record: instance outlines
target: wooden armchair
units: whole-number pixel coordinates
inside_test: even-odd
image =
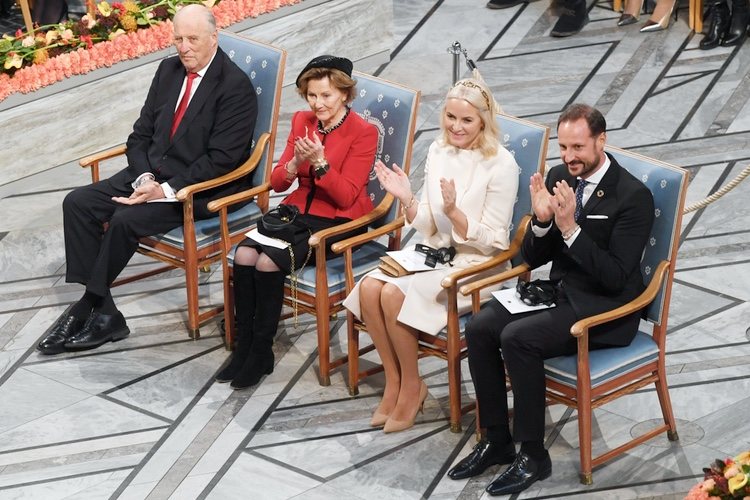
[[[497,119],[503,137],[501,141],[514,156],[519,166],[519,185],[512,223],[510,248],[482,264],[472,268],[459,271],[443,279],[442,285],[448,294],[448,325],[437,335],[431,335],[423,332],[419,334],[419,347],[421,355],[436,356],[447,361],[448,371],[450,406],[450,423],[452,432],[461,432],[461,414],[471,410],[474,403],[461,407],[461,361],[467,354],[466,343],[463,337],[463,330],[470,313],[459,315],[456,299],[459,285],[465,279],[498,266],[509,260],[518,258],[531,204],[528,186],[528,180],[534,172],[543,172],[549,134],[548,127],[499,113]],[[366,325],[348,312],[347,320],[349,377],[349,391],[352,396],[358,394],[358,380],[382,370],[381,366],[359,371],[359,357],[374,349],[372,345],[359,349],[359,333],[366,330]],[[333,245],[336,251],[343,251],[345,260],[350,260],[352,246],[379,236],[385,230],[393,230],[402,227],[404,223],[402,215],[387,227]],[[352,266],[347,262],[347,291],[351,290],[359,276],[349,271]],[[475,308],[479,309],[479,298],[477,294]]]
[[[379,138],[375,160],[379,159],[388,164],[397,163],[408,173],[420,93],[401,85],[355,71],[352,76],[357,80],[357,96],[351,108],[379,130]],[[292,290],[289,276],[285,285],[285,304],[302,312],[315,315],[318,339],[319,363],[319,378],[321,385],[329,385],[331,372],[346,361],[346,358],[330,363],[330,317],[342,309],[341,303],[346,296],[344,277],[344,258],[340,257],[326,260],[324,251],[318,251],[314,263],[310,262],[298,273],[296,295]],[[382,227],[394,219],[397,212],[393,197],[389,195],[381,188],[373,170],[367,189],[375,208],[371,213],[347,223],[314,233],[309,240],[311,247],[317,250],[325,248],[327,239],[360,227]],[[362,275],[376,267],[380,257],[388,249],[397,249],[400,241],[400,231],[392,234],[387,244],[375,243],[364,246],[355,252],[356,271]],[[233,319],[231,267],[232,261],[231,244],[226,243],[224,255],[228,256],[223,261],[225,266],[225,327],[229,346],[233,333]],[[235,195],[209,204],[211,210],[231,205],[239,197]],[[267,183],[253,192],[265,187],[267,192],[271,187]]]
[[[576,355],[555,357],[545,361],[548,400],[577,409],[581,470],[580,477],[583,484],[592,484],[592,468],[666,431],[670,441],[678,438],[667,385],[665,367],[665,347],[669,306],[678,247],[683,209],[688,180],[688,173],[680,168],[624,150],[608,146],[607,149],[623,167],[646,184],[652,192],[655,204],[655,222],[641,262],[642,273],[648,282],[646,290],[631,302],[614,310],[578,321],[571,328],[571,335],[577,338],[578,350]],[[618,398],[654,383],[663,416],[663,424],[592,459],[592,410]],[[627,315],[638,310],[643,310],[644,318],[652,327],[650,333],[641,329],[629,346],[588,351],[588,329]],[[478,297],[479,290],[494,281],[510,279],[529,270],[524,263],[499,276],[463,287],[460,292]]]
[[[223,304],[201,313],[199,309],[198,292],[198,271],[222,258],[220,221],[223,216],[227,229],[227,238],[235,242],[240,240],[246,232],[268,208],[268,192],[262,186],[268,183],[277,123],[286,52],[272,46],[230,33],[219,32],[219,45],[241,69],[250,76],[258,97],[258,115],[253,140],[253,153],[245,163],[232,172],[218,178],[185,187],[175,195],[183,205],[184,215],[183,226],[163,234],[141,238],[138,252],[166,264],[146,272],[116,280],[112,286],[124,284],[177,268],[185,270],[188,317],[188,333],[191,338],[199,338],[199,324],[223,312]],[[198,193],[233,181],[248,175],[253,175],[253,184],[259,187],[243,200],[246,204],[238,210],[208,219],[196,221],[193,216],[193,196]],[[91,168],[92,182],[99,181],[99,163],[126,153],[125,144],[79,160],[80,166]]]

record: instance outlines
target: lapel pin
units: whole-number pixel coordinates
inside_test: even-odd
[[[596,194],[597,197],[602,198],[604,195],[604,191],[600,189],[600,190],[597,191]]]

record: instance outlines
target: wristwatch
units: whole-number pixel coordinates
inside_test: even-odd
[[[316,178],[320,178],[324,175],[326,174],[330,167],[330,166],[327,161],[324,160],[316,164],[314,170]]]

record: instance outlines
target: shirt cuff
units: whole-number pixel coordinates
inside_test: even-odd
[[[551,223],[549,226],[545,227],[540,227],[532,223],[531,226],[532,231],[535,237],[542,237],[546,236],[552,227]]]
[[[164,182],[160,184],[160,185],[164,193],[165,198],[169,199],[173,199],[177,197],[175,192],[167,182]]]
[[[581,230],[580,226],[578,226],[576,230],[574,232],[568,239],[564,239],[565,244],[570,248],[576,239],[579,234],[580,234]]]
[[[134,190],[146,182],[155,180],[155,176],[150,172],[146,172],[137,177],[131,184],[131,186]]]

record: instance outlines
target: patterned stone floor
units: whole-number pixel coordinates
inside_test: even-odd
[[[48,165],[45,172],[0,186],[0,344],[0,499],[228,499],[232,498],[275,499],[469,499],[486,497],[483,488],[501,469],[495,466],[476,479],[454,482],[445,477],[446,470],[473,446],[473,414],[464,416],[462,434],[450,433],[447,423],[447,380],[443,363],[424,359],[420,368],[430,388],[424,415],[406,432],[389,435],[367,427],[384,382],[378,375],[362,384],[359,397],[349,398],[342,373],[334,375],[331,387],[320,387],[315,376],[317,357],[313,318],[302,317],[299,329],[285,321],[278,330],[276,369],[253,391],[235,391],[213,382],[213,375],[227,355],[214,321],[203,327],[201,340],[189,341],[184,330],[185,304],[181,274],[176,272],[115,289],[115,298],[134,332],[127,340],[85,353],[43,357],[33,349],[44,329],[81,291],[81,286],[64,284],[60,201],[71,188],[87,181],[75,164]],[[547,1],[537,1],[501,11],[485,10],[482,0],[399,0],[394,3],[394,43],[391,62],[368,70],[423,90],[413,164],[417,186],[427,148],[436,131],[438,107],[451,80],[451,58],[445,50],[456,39],[467,48],[507,112],[553,126],[561,109],[572,101],[586,101],[604,110],[610,127],[609,142],[685,167],[691,174],[688,203],[702,199],[739,173],[750,157],[750,46],[698,51],[699,36],[688,30],[686,8],[668,31],[642,35],[636,25],[618,29],[609,1],[591,4],[591,22],[574,38],[554,39],[547,36],[556,18]],[[667,361],[672,398],[681,440],[670,444],[663,435],[596,470],[592,487],[579,484],[576,414],[556,407],[549,407],[547,444],[554,462],[552,477],[513,498],[678,499],[702,476],[701,468],[717,457],[731,456],[750,448],[750,345],[747,333],[750,326],[750,211],[747,206],[750,182],[745,182],[718,202],[685,216],[670,317]],[[660,415],[654,391],[644,390],[597,410],[594,415],[594,450],[614,443]],[[221,302],[220,269],[202,275],[201,297],[205,305]],[[343,319],[335,321],[334,349],[341,353]],[[137,256],[125,272],[131,273],[151,265]],[[378,37],[378,25],[346,37]],[[549,163],[558,161],[554,136],[549,149]],[[464,365],[466,398],[474,391]],[[12,161],[6,144],[0,163]]]

